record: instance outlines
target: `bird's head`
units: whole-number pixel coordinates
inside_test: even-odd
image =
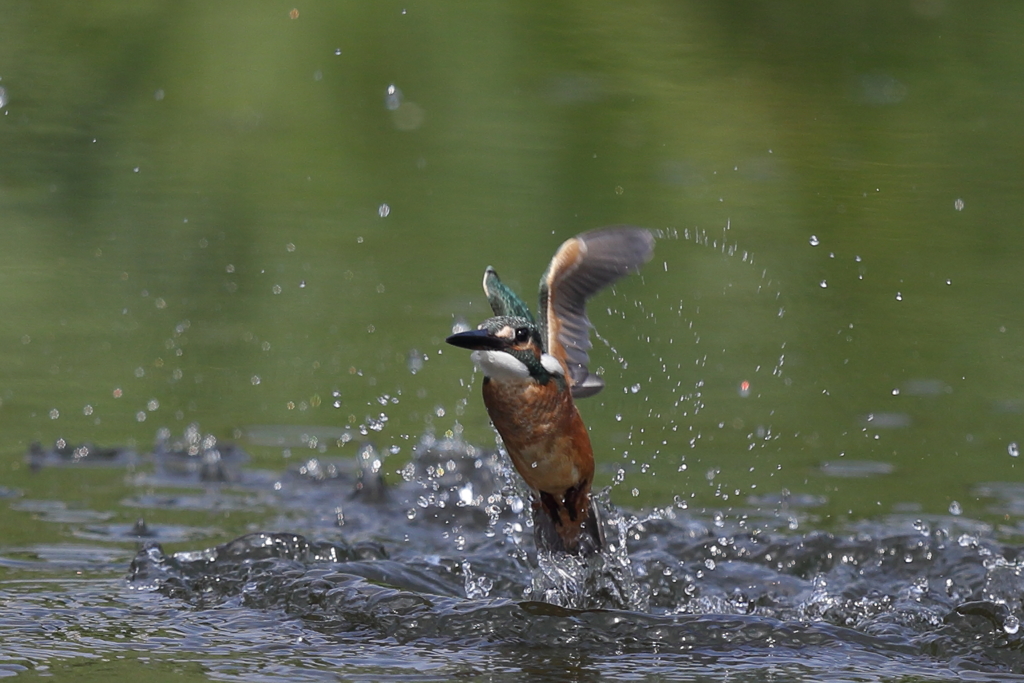
[[[530,377],[543,384],[553,377],[564,377],[563,367],[556,358],[545,353],[539,328],[534,321],[520,316],[501,315],[487,319],[474,330],[457,333],[446,338],[447,343],[473,351],[472,358],[486,377],[499,380],[524,380]]]

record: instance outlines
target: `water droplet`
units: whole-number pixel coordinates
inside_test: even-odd
[[[902,301],[903,299],[902,294],[901,292],[897,292],[895,298],[898,301]]]
[[[809,239],[809,244],[812,246],[819,246],[820,242],[818,237],[817,236],[812,234]]]
[[[288,243],[285,245],[286,251],[290,253],[295,251],[296,247],[293,243]]]
[[[960,516],[963,512],[961,504],[958,501],[954,500],[950,503],[948,510],[951,515],[956,516]]]
[[[0,109],[7,105],[8,99],[6,91],[3,87],[0,87]]]
[[[957,198],[954,203],[954,208],[958,211],[962,211],[964,208],[964,202],[961,198]]]
[[[1019,448],[1017,442],[1012,442],[1008,445],[1007,450],[1008,454],[1012,457],[1018,457],[1020,453]]]
[[[88,416],[92,415],[93,413],[93,408],[92,406],[87,404],[83,408],[83,415]]]
[[[55,420],[59,418],[60,414],[58,409],[51,409],[49,412],[49,416],[51,420]]]
[[[136,420],[141,423],[145,421],[147,416],[145,412],[143,411],[138,411],[136,414]]]
[[[635,394],[638,393],[641,389],[641,384],[639,383],[635,383],[637,384],[633,384],[630,388],[631,393]]]
[[[820,281],[819,286],[822,288],[827,288],[827,281],[823,279],[823,280]]]
[[[1007,634],[1012,635],[1018,632],[1020,625],[1019,619],[1014,614],[1008,614],[1003,624],[1003,629]]]
[[[336,48],[334,52],[334,53],[336,56],[340,56],[342,53],[342,49],[340,48]]]
[[[620,414],[616,414],[615,416],[615,420],[619,422],[623,421],[622,420],[622,415]]]
[[[407,367],[411,374],[416,374],[423,368],[425,356],[415,349],[414,349],[409,352],[407,360]]]
[[[891,393],[892,393],[893,396],[897,396],[900,395],[900,389],[898,388],[894,388]]]
[[[151,412],[157,410],[159,407],[159,401],[156,399],[151,399],[147,404],[147,409]]]
[[[378,215],[382,218],[387,217],[390,213],[390,208],[388,204],[384,203],[379,206],[378,211]]]
[[[259,375],[253,375],[251,378],[251,384],[255,386],[260,384],[261,383],[261,379]]]
[[[279,284],[275,284],[272,288],[272,292],[276,295],[276,294],[280,294],[282,292],[282,288]]]
[[[403,95],[400,89],[393,84],[390,84],[386,90],[385,103],[386,108],[391,111],[395,111],[401,106]]]

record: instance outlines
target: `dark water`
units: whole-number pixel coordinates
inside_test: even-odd
[[[1018,550],[1024,543],[1024,490],[1019,467],[1024,407],[1024,127],[1024,5],[924,0],[830,4],[636,1],[591,4],[399,2],[266,3],[0,3],[0,672],[76,679],[545,679],[948,680],[1020,675]],[[562,241],[581,231],[622,222],[658,232],[652,263],[593,300],[594,362],[608,389],[579,405],[593,439],[614,552],[590,567],[535,556],[521,494],[503,471],[469,360],[442,342],[454,325],[488,316],[479,278],[489,263],[530,303],[548,259]]]
[[[135,525],[108,524],[100,512],[14,496],[13,507],[68,526],[77,543],[6,550],[0,565],[18,575],[0,588],[5,613],[0,671],[85,672],[102,677],[102,663],[142,664],[160,673],[188,663],[220,680],[423,680],[533,678],[548,680],[705,680],[727,676],[748,680],[1017,680],[1024,671],[1022,547],[1013,543],[1020,531],[950,516],[894,516],[830,531],[792,531],[821,501],[797,496],[750,500],[728,517],[676,504],[637,516],[602,499],[610,548],[590,560],[535,554],[521,492],[499,453],[471,446],[457,437],[423,436],[397,481],[384,481],[382,456],[367,442],[350,458],[313,454],[283,473],[241,468],[245,453],[193,428],[177,440],[163,439],[152,454],[99,452],[106,476],[116,478],[129,458],[134,492],[121,503],[139,511]],[[218,545],[203,545],[204,528],[146,523],[171,511],[250,509],[257,504],[272,508],[278,526],[303,532],[257,531]],[[43,469],[90,467],[80,448],[55,453],[37,449],[29,458]],[[983,494],[1008,507],[1022,505],[1022,487],[994,485]],[[169,552],[162,546],[184,541],[189,550]],[[276,430],[258,429],[263,440]]]

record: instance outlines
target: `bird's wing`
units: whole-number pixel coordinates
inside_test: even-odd
[[[579,398],[596,394],[605,386],[601,378],[588,374],[588,351],[592,345],[589,339],[589,330],[592,326],[585,312],[585,301],[600,290],[623,276],[636,271],[653,256],[654,237],[650,231],[626,226],[613,226],[583,233],[563,242],[540,281],[540,313],[542,333],[547,352],[565,362],[569,373],[573,396]]]
[[[495,316],[505,316],[525,318],[531,323],[535,323],[534,318],[527,305],[508,287],[502,283],[493,267],[488,266],[485,271],[483,281],[483,288]]]

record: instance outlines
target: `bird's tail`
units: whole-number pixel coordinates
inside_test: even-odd
[[[586,496],[587,501],[573,501],[568,495],[566,502],[558,501],[549,494],[542,492],[533,505],[533,516],[535,541],[538,551],[561,552],[587,557],[599,554],[605,545],[603,522],[598,508],[588,491],[581,494]]]

